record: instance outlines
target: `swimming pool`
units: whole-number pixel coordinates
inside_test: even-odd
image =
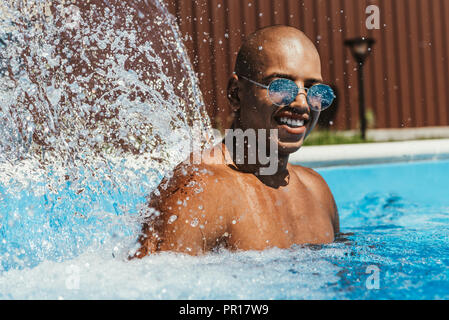
[[[99,208],[97,214],[82,218],[67,211],[67,216],[51,216],[45,207],[37,204],[43,199],[25,195],[15,200],[6,198],[5,191],[0,188],[0,232],[2,239],[0,245],[0,299],[104,299],[108,298],[143,299],[449,299],[449,161],[428,161],[421,162],[327,168],[318,170],[328,183],[336,199],[340,214],[342,236],[335,243],[319,246],[297,246],[287,250],[271,249],[261,252],[218,253],[200,257],[193,257],[169,253],[165,253],[131,261],[126,260],[128,250],[134,246],[138,225],[129,217],[114,212],[115,204],[97,201],[93,204]],[[120,194],[123,200],[132,195]]]

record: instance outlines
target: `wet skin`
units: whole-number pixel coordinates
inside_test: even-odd
[[[297,151],[318,120],[319,112],[312,111],[309,107],[303,90],[289,106],[280,107],[273,104],[267,95],[267,90],[238,77],[238,73],[231,77],[228,88],[228,97],[235,115],[234,128],[249,129],[278,129],[278,171],[272,175],[258,175],[259,164],[237,164],[226,159],[232,158],[223,142],[219,144],[210,152],[202,157],[201,164],[181,163],[175,170],[172,178],[162,182],[151,198],[149,206],[159,211],[160,215],[147,220],[143,227],[143,233],[140,239],[141,246],[135,256],[140,257],[159,251],[176,251],[195,255],[208,252],[221,247],[233,250],[261,250],[272,247],[287,248],[295,244],[319,244],[332,242],[339,231],[339,220],[334,198],[326,183],[319,174],[311,169],[289,164],[287,159],[291,153]],[[288,27],[272,27],[257,34],[246,44],[251,56],[250,63],[257,66],[251,76],[253,80],[268,85],[270,81],[279,77],[289,77],[300,87],[308,87],[322,81],[319,55],[310,40],[299,30]],[[281,116],[304,120],[304,127],[293,128],[279,122]]]

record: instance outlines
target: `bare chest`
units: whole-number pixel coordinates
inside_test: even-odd
[[[230,216],[230,232],[228,244],[233,248],[244,250],[259,250],[271,247],[287,248],[295,244],[316,244],[333,242],[334,236],[333,226],[330,213],[324,201],[318,197],[306,186],[298,181],[293,182],[286,186],[275,189],[262,185],[243,182],[235,190],[235,196],[232,200],[232,212]]]

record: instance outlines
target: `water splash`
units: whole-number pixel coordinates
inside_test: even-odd
[[[407,201],[399,195],[392,193],[380,193],[375,192],[364,195],[361,200],[342,206],[342,217],[346,219],[350,217],[352,225],[357,227],[362,226],[373,226],[377,228],[380,226],[390,227],[397,226],[400,220],[407,212],[416,207],[416,204]]]
[[[0,245],[1,262],[4,268],[30,265],[48,257],[55,259],[75,254],[93,242],[100,242],[113,234],[129,234],[138,227],[134,219],[131,223],[122,217],[145,215],[146,197],[160,180],[162,176],[188,155],[185,142],[195,135],[210,136],[210,124],[198,85],[198,81],[188,58],[173,17],[159,0],[132,1],[102,0],[53,1],[31,0],[24,1],[6,0],[0,4],[0,232],[3,241]],[[19,258],[21,250],[36,253],[29,263]],[[122,218],[110,220],[111,216]]]

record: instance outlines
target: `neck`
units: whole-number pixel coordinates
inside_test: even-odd
[[[275,188],[287,185],[289,177],[288,164],[289,154],[277,154],[269,156],[270,162],[264,165],[259,162],[258,153],[259,155],[258,149],[251,148],[250,149],[246,138],[244,141],[243,146],[243,150],[238,150],[237,142],[235,138],[231,138],[227,141],[225,137],[222,141],[222,146],[228,156],[228,165],[235,170],[246,173],[254,174],[261,182],[268,186]],[[269,166],[275,167],[273,171],[270,170],[270,174],[261,174],[261,169],[266,168]],[[232,146],[232,153],[228,148]],[[256,159],[255,163],[249,159]],[[230,146],[229,141],[233,141]]]

